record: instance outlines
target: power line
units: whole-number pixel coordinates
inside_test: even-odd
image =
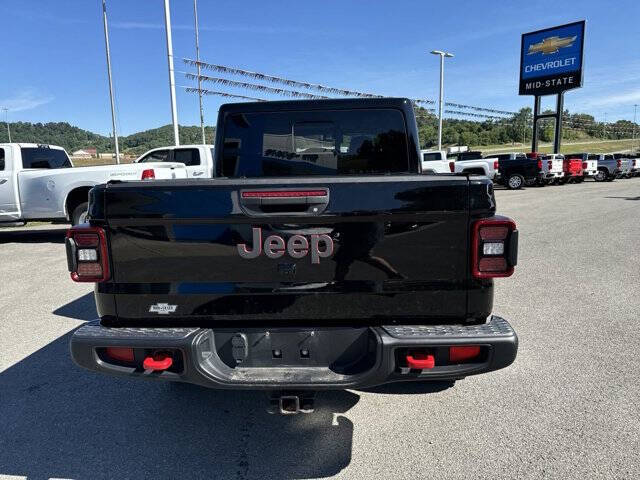
[[[366,98],[384,98],[384,96],[376,94],[341,88],[327,86],[319,84],[289,79],[264,73],[251,71],[227,66],[214,64],[183,58],[184,63],[191,66],[195,66],[199,65],[203,68],[210,70],[232,75],[245,76],[258,80],[265,81],[303,88],[331,94],[346,96]],[[411,99],[415,102],[421,104],[435,104],[434,100],[424,99]]]
[[[248,100],[253,101],[266,102],[267,100],[260,98],[246,96],[217,91],[210,90],[206,89],[200,89],[201,92],[206,95],[211,95],[232,98]],[[184,88],[187,93],[198,93],[199,89],[197,88],[185,86],[181,86],[181,88]]]
[[[270,87],[262,85],[244,82],[240,82],[218,77],[212,77],[201,74],[200,78],[205,81],[223,85],[265,92],[292,97],[312,99],[327,99],[329,97],[291,90],[279,88]],[[193,79],[197,79],[198,76],[190,73],[184,73],[186,78]]]
[[[478,111],[485,111],[498,114],[507,115],[518,115],[520,112],[514,112],[494,109],[482,107],[468,105],[449,102],[445,102],[445,106],[453,107],[455,108],[470,109]]]

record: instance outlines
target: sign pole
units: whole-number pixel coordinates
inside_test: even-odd
[[[564,92],[560,92],[557,96],[556,109],[556,121],[555,125],[554,146],[554,154],[560,154],[562,131],[563,102]]]
[[[533,121],[532,142],[532,152],[537,152],[538,146],[538,118],[540,114],[540,96],[535,96],[534,105]]]

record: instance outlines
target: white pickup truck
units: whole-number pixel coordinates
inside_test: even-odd
[[[184,164],[187,178],[213,178],[213,155],[214,145],[186,145],[162,147],[153,149],[146,152],[133,162],[138,164],[157,163],[177,163]]]
[[[422,173],[451,173],[454,171],[450,169],[449,162],[447,159],[446,152],[439,150],[421,150],[421,169]]]
[[[537,157],[542,159],[543,163],[543,171],[545,175],[547,183],[550,185],[559,185],[564,176],[565,176],[563,166],[565,157],[561,154],[548,154]]]
[[[494,157],[486,158],[482,158],[479,152],[460,152],[453,155],[441,150],[421,150],[422,160],[421,164],[423,173],[468,173],[472,175],[482,175],[486,176],[492,180],[495,180],[498,173],[498,159]]]
[[[0,224],[5,223],[27,222],[33,220],[65,220],[76,224],[83,223],[86,217],[88,192],[93,186],[113,180],[140,180],[144,177],[159,179],[186,178],[188,168],[182,163],[159,161],[151,161],[151,157],[142,156],[139,163],[85,167],[75,167],[64,149],[58,146],[26,143],[0,143]]]

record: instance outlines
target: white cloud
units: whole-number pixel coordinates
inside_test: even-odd
[[[29,110],[48,103],[54,100],[54,96],[50,95],[45,95],[38,93],[34,88],[26,88],[10,97],[0,99],[0,106],[6,108],[10,111],[15,112]]]

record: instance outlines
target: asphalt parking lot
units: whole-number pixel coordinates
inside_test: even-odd
[[[520,261],[514,277],[498,280],[494,311],[512,322],[521,338],[518,360],[507,369],[451,384],[397,385],[366,391],[321,393],[315,414],[286,417],[268,415],[264,393],[212,391],[194,386],[144,382],[100,376],[77,368],[68,357],[69,332],[96,315],[90,286],[69,281],[63,243],[64,227],[0,229],[0,477],[34,478],[256,478],[639,478],[640,468],[640,178],[614,181],[497,192],[498,212],[516,219],[520,232]]]

